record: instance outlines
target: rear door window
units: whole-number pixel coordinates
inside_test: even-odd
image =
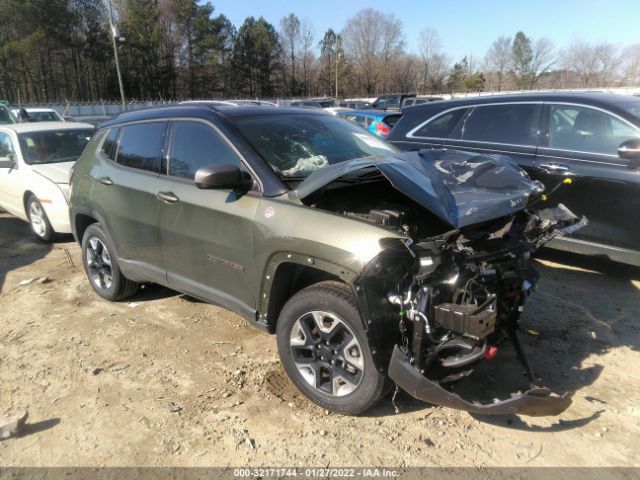
[[[172,139],[172,145],[168,173],[172,176],[193,179],[196,172],[201,167],[217,164],[230,164],[243,168],[241,159],[225,139],[211,127],[201,122],[185,121],[179,121],[174,124]]]
[[[125,126],[120,138],[116,161],[120,164],[132,168],[154,172],[160,172],[161,161],[167,123],[165,122],[150,122]]]
[[[519,145],[536,146],[538,141],[540,109],[540,104],[507,104],[503,105],[497,105],[479,106],[475,108],[465,122],[462,140]]]
[[[446,139],[449,138],[459,138],[459,132],[461,128],[462,121],[470,108],[459,108],[445,113],[430,121],[408,136],[412,137],[439,138]],[[457,136],[454,132],[458,132]]]

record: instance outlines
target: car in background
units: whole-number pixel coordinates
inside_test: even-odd
[[[184,104],[205,103],[210,105],[229,106],[264,106],[277,107],[277,104],[273,102],[261,100],[256,100],[239,99],[235,100],[188,100],[179,103]]]
[[[44,241],[51,241],[57,233],[71,233],[68,208],[70,174],[72,166],[80,155],[94,132],[93,126],[89,124],[65,122],[43,122],[0,125],[0,207],[10,213],[29,222],[33,231],[38,238]]]
[[[24,110],[27,113],[29,122],[39,122],[62,121],[66,120],[55,110],[51,108],[37,108],[25,107]],[[15,117],[18,118],[20,113],[21,109],[14,108],[12,111]]]
[[[16,123],[16,119],[13,114],[8,108],[3,105],[0,105],[0,125],[8,124],[12,124]]]
[[[354,110],[349,108],[337,106],[336,107],[332,107],[324,108],[323,110],[330,114],[335,116],[336,115],[340,112],[347,112],[352,111]]]
[[[350,121],[358,125],[379,137],[385,138],[390,134],[391,130],[402,115],[400,112],[387,112],[375,110],[361,110],[359,111],[340,111],[337,115]]]
[[[83,116],[79,117],[65,117],[65,121],[70,122],[74,122],[87,123],[97,127],[103,123],[113,118],[112,116]]]
[[[445,99],[443,97],[435,96],[418,96],[414,97],[409,97],[404,99],[401,104],[401,109],[407,107],[424,104],[435,101],[440,101]]]
[[[372,107],[371,103],[363,101],[343,101],[339,103],[339,107],[348,108],[354,110],[367,110],[372,108]]]
[[[251,106],[265,106],[278,107],[277,103],[269,101],[261,100],[254,100],[241,99],[237,100],[228,100],[224,102],[238,106],[244,106],[242,105]]]
[[[576,214],[587,218],[589,223],[570,238],[554,238],[548,246],[577,253],[605,256],[613,260],[640,266],[640,99],[632,96],[596,92],[564,93],[546,93],[516,94],[434,102],[405,109],[401,119],[395,126],[387,140],[402,149],[447,148],[483,153],[506,155],[526,170],[532,179],[541,181],[549,192],[566,179],[570,179],[572,185],[564,185],[549,196],[548,204],[563,204]]]
[[[291,107],[298,108],[316,108],[321,109],[333,107],[337,106],[335,100],[331,98],[317,98],[319,99],[296,100],[291,102]]]
[[[400,110],[402,103],[405,99],[410,98],[416,97],[416,94],[411,94],[405,93],[403,94],[393,94],[381,96],[377,98],[374,102],[371,107],[372,109],[381,110]]]

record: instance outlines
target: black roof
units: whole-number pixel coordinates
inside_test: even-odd
[[[456,98],[442,102],[437,102],[438,107],[448,106],[448,107],[501,102],[526,101],[558,101],[567,102],[578,101],[585,104],[604,107],[629,101],[638,101],[638,97],[613,93],[591,91],[593,92],[539,92],[508,94],[484,95],[476,97]],[[416,112],[422,109],[434,108],[435,102],[427,103],[408,107],[406,108]]]
[[[341,116],[352,114],[357,114],[374,116],[379,117],[384,117],[392,115],[402,115],[401,111],[397,110],[386,110],[364,109],[357,109],[353,110],[347,110],[337,112]]]
[[[221,105],[215,102],[199,102],[197,103],[188,103],[146,108],[122,113],[111,120],[102,124],[101,128],[108,127],[119,124],[144,120],[181,117],[207,118],[215,115],[225,118],[234,118],[254,116],[293,115],[329,115],[321,110],[312,110],[296,108],[286,108],[266,106],[254,106],[250,105],[242,106]]]

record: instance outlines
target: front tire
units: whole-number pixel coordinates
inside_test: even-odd
[[[375,368],[362,321],[349,286],[339,282],[320,282],[296,293],[285,305],[277,322],[277,342],[279,354],[285,370],[292,381],[305,396],[315,403],[329,410],[345,414],[356,415],[362,413],[378,401],[384,392],[386,375]]]
[[[86,274],[93,288],[99,296],[111,301],[117,301],[125,299],[134,294],[138,289],[139,284],[124,277],[120,270],[114,249],[100,225],[96,223],[87,227],[82,240],[82,259]]]
[[[26,209],[29,222],[32,230],[38,239],[44,242],[49,243],[53,241],[55,234],[44,209],[36,196],[32,194],[29,197],[27,201],[27,209]]]

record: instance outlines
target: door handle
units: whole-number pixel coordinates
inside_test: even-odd
[[[108,177],[100,177],[96,179],[104,185],[108,185],[107,186],[113,185],[113,181]]]
[[[569,167],[565,165],[553,163],[539,164],[539,168],[546,172],[550,174],[559,175],[571,175],[571,171]]]
[[[175,203],[179,202],[179,198],[172,192],[157,192],[156,197],[166,203]]]

